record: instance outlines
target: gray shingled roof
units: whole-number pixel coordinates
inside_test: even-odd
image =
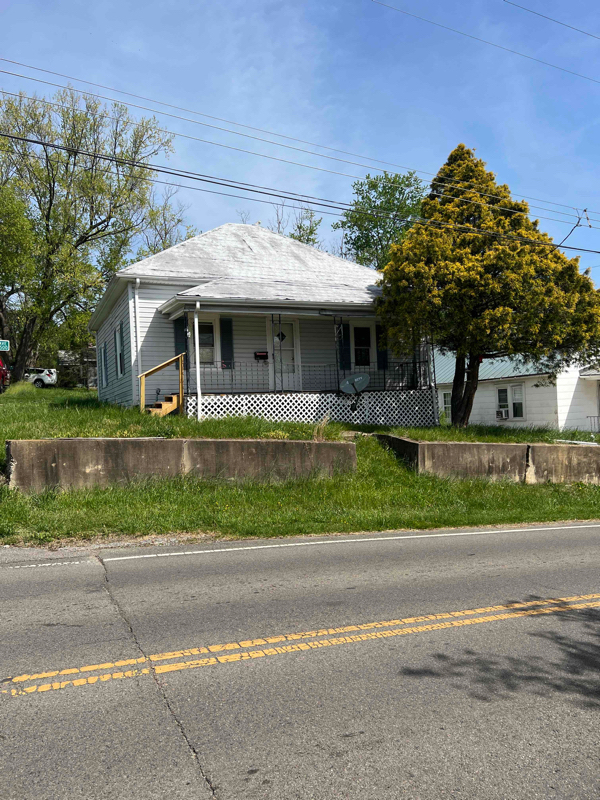
[[[172,278],[192,286],[211,279],[234,279],[236,284],[228,283],[239,297],[247,283],[253,287],[248,291],[255,291],[262,287],[265,293],[272,282],[278,282],[285,294],[293,294],[294,285],[302,300],[307,299],[305,285],[312,287],[314,300],[324,300],[325,293],[332,302],[345,301],[338,293],[338,288],[349,295],[351,302],[371,302],[378,293],[375,284],[379,276],[371,269],[336,257],[256,225],[228,223],[177,245],[137,263],[119,272],[118,277],[166,280]],[[227,297],[227,281],[212,286],[221,293],[217,297]],[[274,299],[276,294],[273,288],[269,297]]]
[[[505,358],[498,359],[487,359],[482,362],[480,369],[479,380],[494,380],[537,375],[541,373],[534,366],[513,362]],[[455,357],[448,355],[443,355],[436,351],[434,352],[436,384],[452,384],[455,366]]]
[[[372,303],[375,297],[381,295],[381,290],[373,284],[367,285],[353,285],[348,282],[329,283],[324,281],[311,283],[291,280],[278,280],[216,279],[179,293],[177,297],[182,300],[194,298],[260,301],[280,301],[304,303],[335,303],[368,305]],[[371,281],[377,276],[371,274]]]

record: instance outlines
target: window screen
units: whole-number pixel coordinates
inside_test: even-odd
[[[443,413],[449,421],[451,418],[451,396],[452,396],[451,392],[443,392],[442,394],[443,408]]]
[[[511,387],[512,395],[512,414],[513,418],[524,418],[523,385],[515,385]]]
[[[214,329],[212,323],[200,323],[198,327],[199,353],[200,359],[200,363],[205,364],[213,364],[214,360]]]

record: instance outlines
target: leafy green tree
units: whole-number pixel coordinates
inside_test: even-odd
[[[74,313],[87,314],[103,290],[106,280],[119,268],[127,263],[127,257],[139,241],[140,234],[152,226],[151,216],[156,206],[150,179],[153,173],[141,165],[161,155],[167,155],[172,151],[171,137],[160,129],[155,119],[132,120],[126,107],[117,103],[105,108],[98,100],[71,90],[57,92],[52,103],[23,97],[0,100],[0,130],[18,138],[0,137],[0,184],[11,188],[26,209],[35,242],[29,250],[34,260],[23,261],[16,273],[8,273],[0,263],[0,307],[5,309],[4,328],[15,347],[11,354],[15,378],[20,379],[45,337]]]
[[[412,172],[402,175],[385,172],[381,175],[367,175],[365,179],[356,181],[353,185],[355,198],[351,209],[344,212],[341,220],[333,224],[331,228],[344,232],[343,245],[356,262],[379,270],[383,269],[389,260],[390,246],[401,242],[415,219],[420,214],[421,202],[425,194],[425,184]]]
[[[430,194],[422,203],[422,216],[428,223],[416,223],[400,245],[391,246],[391,260],[384,270],[378,311],[388,330],[390,346],[398,353],[410,351],[416,342],[429,337],[440,351],[456,356],[451,405],[453,426],[468,425],[479,378],[480,363],[486,359],[502,357],[537,364],[540,370],[554,374],[564,366],[598,358],[600,331],[600,297],[588,275],[579,273],[578,258],[568,259],[528,215],[528,203],[512,200],[508,186],[496,184],[495,175],[462,143],[452,152],[432,183]]]
[[[321,245],[319,238],[319,228],[323,218],[317,218],[315,212],[309,208],[303,208],[295,213],[292,229],[288,236],[293,239],[308,245],[319,248]]]
[[[29,217],[27,205],[18,195],[13,185],[7,182],[4,186],[0,186],[0,339],[11,339],[10,315],[15,313],[18,306],[23,284],[30,284],[34,278],[35,270],[34,260],[36,244],[33,224]],[[7,358],[10,364],[10,352]]]

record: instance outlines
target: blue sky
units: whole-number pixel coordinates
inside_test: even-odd
[[[502,182],[507,182],[517,198],[528,196],[591,210],[600,221],[600,188],[595,168],[600,132],[600,86],[412,19],[367,0],[253,0],[158,2],[47,0],[0,0],[0,55],[166,101],[194,110],[434,173],[460,141],[475,149]],[[497,0],[389,0],[392,5],[600,80],[600,42]],[[194,171],[345,201],[350,200],[352,179],[178,138],[169,164]],[[274,214],[268,205],[182,190],[179,198],[189,205],[189,222],[204,231],[228,221],[239,221],[237,209],[249,210],[251,221],[267,222]],[[364,175],[367,170],[213,130],[188,122],[159,117],[166,128],[195,136],[336,171]],[[522,4],[600,36],[597,2],[590,0],[519,0]],[[572,234],[568,244],[600,251],[600,231],[582,227]],[[2,74],[1,87],[30,92],[35,84]],[[542,227],[559,241],[570,230],[567,224],[542,220]],[[580,265],[594,267],[593,276],[600,280],[600,255],[583,255]],[[326,216],[322,228],[326,241],[335,239]],[[557,210],[538,214],[557,218],[559,206],[530,202]],[[37,92],[48,97],[52,90],[38,85]]]

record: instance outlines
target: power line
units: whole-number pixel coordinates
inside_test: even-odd
[[[184,171],[175,172],[160,166],[107,155],[43,141],[1,132],[0,136],[13,140],[69,152],[74,152],[114,163],[137,167],[153,172],[155,171],[189,179],[200,180],[225,186],[229,188],[244,188],[241,186],[234,186],[216,178],[209,179],[197,177],[195,173]],[[373,214],[369,212],[358,212],[368,217],[385,216],[401,221],[425,225],[437,228],[448,228],[472,235],[483,235],[532,245],[549,247],[556,249],[557,245],[552,242],[547,242],[481,229],[474,228],[470,226],[426,219],[418,217],[410,218],[403,218],[392,215]],[[323,205],[328,204],[326,208],[345,210],[342,205],[335,205],[335,201],[326,201],[320,202],[310,201],[310,204]],[[570,246],[565,246],[565,249],[581,252],[600,254],[600,250],[595,250]],[[293,199],[273,190],[272,196],[276,196],[283,199]],[[272,192],[255,189],[250,191],[265,195]],[[253,199],[235,195],[225,195],[242,199]],[[224,194],[219,192],[212,191],[209,193]],[[322,213],[332,213],[324,209]],[[333,212],[337,217],[342,214]]]
[[[600,85],[600,80],[596,79],[537,58],[498,44],[464,32],[401,9],[378,0],[371,0],[375,3],[405,15],[471,39],[510,53],[566,73],[595,83]]]
[[[336,171],[284,159],[269,155],[234,147],[224,144],[167,129],[159,128],[159,132],[203,143],[211,144],[236,151],[259,156],[265,158],[324,172],[340,176],[361,180],[362,176]],[[16,97],[22,97],[54,107],[68,110],[68,106],[50,101],[43,98],[34,98],[5,90],[0,90],[4,94]],[[579,218],[577,214],[573,214],[555,209],[550,209],[539,206],[530,206],[530,208],[546,211],[550,213]],[[16,73],[6,73],[8,72],[0,69],[0,73],[15,75],[63,89],[69,89],[67,87],[41,80],[33,77],[17,75]],[[445,189],[456,188],[465,191],[464,187],[460,183],[451,183],[441,179],[438,181],[443,184]],[[467,189],[477,195],[503,200],[505,199],[498,195],[489,194],[472,189]],[[478,203],[497,210],[504,210],[510,213],[523,213],[500,206],[490,206],[486,203]],[[569,224],[567,220],[561,220],[554,217],[543,217],[539,215],[534,215],[541,219]],[[112,98],[107,98],[101,95],[97,95],[93,93],[83,92],[83,94],[98,98],[115,102]],[[113,116],[100,111],[99,115],[109,119],[116,120]],[[136,108],[143,108],[154,113],[154,110],[132,105]],[[600,220],[592,217],[590,221],[600,222]],[[437,193],[441,196],[453,196],[442,193]],[[358,165],[368,169],[369,165]],[[134,126],[140,123],[132,122]],[[385,181],[392,184],[392,181]],[[470,201],[474,203],[477,201]]]
[[[560,21],[534,10],[528,8],[512,1],[513,0],[502,0],[506,3],[538,16],[570,29],[588,36],[595,39],[600,40],[600,36],[596,35]]]
[[[89,81],[27,64],[0,57],[0,61],[16,64],[31,69],[59,76],[101,88],[107,88],[112,91],[169,107],[209,118],[227,122],[236,125],[290,140],[315,146],[355,157],[364,158],[368,160],[402,169],[409,170],[430,176],[435,176],[435,173],[380,160],[371,158],[367,156],[363,156],[316,143],[308,142],[307,141],[261,129],[235,122],[231,122],[217,117],[212,117],[201,112],[193,111],[177,106],[121,90],[115,89]],[[299,148],[291,147],[282,143],[274,142],[257,137],[249,136],[237,131],[233,131],[186,118],[164,112],[157,109],[151,109],[133,104],[128,104],[132,107],[168,116],[235,134],[243,136],[290,149],[296,150],[321,157],[330,159],[359,166],[365,169],[374,169],[380,172],[385,171],[371,165],[359,164],[342,159],[338,159],[321,153],[316,153]],[[174,135],[192,139],[217,146],[223,147],[263,157],[281,161],[295,165],[326,172],[333,174],[359,179],[362,176],[356,176],[325,169],[311,165],[301,164],[267,155],[237,148],[208,140],[200,139],[185,134],[173,133]],[[0,72],[6,74],[49,85],[57,88],[68,89],[69,87],[29,76],[24,75],[6,70],[0,70]],[[523,199],[532,200],[575,210],[574,207],[553,201],[540,200],[539,198],[524,196]],[[114,102],[121,102],[112,98],[108,98],[104,96],[89,92],[81,92],[96,97]],[[469,182],[458,182],[464,184],[469,186]],[[554,212],[566,215],[566,212],[559,212]],[[543,210],[552,211],[549,209],[541,209]]]
[[[469,203],[473,205],[482,206],[489,209],[491,211],[500,212],[504,211],[511,214],[524,214],[525,212],[499,205],[491,205],[488,203],[483,203],[472,199],[461,197],[456,197],[453,195],[442,192],[432,190],[431,193],[437,197],[457,200],[462,203]],[[558,222],[568,226],[572,223],[569,220],[559,219],[555,217],[546,217],[539,215],[534,215],[539,219],[543,219],[552,222]],[[242,181],[238,181],[227,177],[226,181],[241,186],[257,186],[257,184],[246,184]],[[301,197],[311,198],[316,201],[324,199],[316,197],[286,190],[287,193],[297,195]],[[64,106],[59,103],[53,103],[47,100],[42,100],[41,102],[64,109],[68,109],[68,106]],[[182,176],[193,174],[203,177],[208,177],[198,173],[192,173],[188,170],[180,170],[176,168],[178,173],[182,173]],[[598,226],[590,224],[593,222],[600,222],[595,217],[591,217],[589,227],[595,230],[600,230]],[[353,204],[342,201],[337,201],[344,205],[349,211]],[[554,213],[566,214],[564,211],[554,211],[554,209],[540,209],[545,211],[549,210]],[[9,94],[17,97],[21,96],[9,91],[1,90],[5,94]],[[100,115],[114,120],[116,118],[104,113]],[[498,197],[498,195],[486,195],[491,198]],[[473,193],[479,196],[485,193],[475,192]],[[450,188],[454,184],[449,184],[444,188]],[[270,187],[261,186],[257,188],[266,189]],[[172,131],[162,130],[166,133],[172,133]],[[578,222],[581,217],[577,215]],[[457,188],[462,189],[459,185]],[[157,165],[156,169],[160,169]],[[134,125],[139,124],[134,122]]]

